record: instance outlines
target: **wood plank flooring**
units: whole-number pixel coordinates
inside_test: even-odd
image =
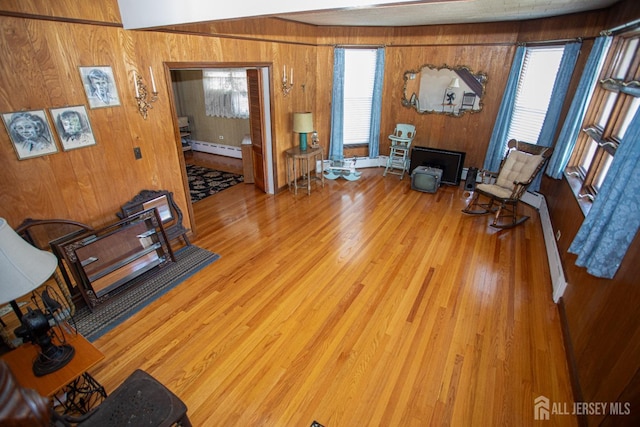
[[[240,184],[194,204],[199,236],[192,243],[220,254],[221,258],[94,343],[107,357],[92,373],[110,392],[138,367],[151,373],[185,401],[193,426],[308,426],[315,420],[328,427],[359,426],[534,426],[534,399],[543,394],[553,402],[573,402],[557,309],[551,299],[551,287],[539,217],[527,206],[532,218],[519,228],[500,232],[489,227],[489,217],[469,217],[460,212],[469,197],[461,188],[443,187],[435,195],[410,191],[408,178],[382,177],[382,169],[365,169],[360,181],[327,181],[324,188],[315,187],[311,195],[282,192],[274,196],[261,193],[252,185]],[[574,416],[552,414],[546,425],[578,425]]]

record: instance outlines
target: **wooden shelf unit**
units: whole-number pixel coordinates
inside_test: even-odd
[[[190,138],[191,134],[191,127],[189,119],[187,116],[178,117],[178,122],[182,148],[183,152],[192,150]],[[185,145],[185,141],[187,142]]]

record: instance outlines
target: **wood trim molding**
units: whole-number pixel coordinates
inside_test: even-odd
[[[574,348],[572,343],[568,321],[563,298],[561,297],[557,304],[561,327],[565,349],[571,386],[575,402],[583,402],[584,400],[582,389],[580,384],[577,363],[575,356]],[[584,414],[577,414],[576,416],[580,427],[588,427],[588,417]]]
[[[64,17],[59,17],[53,16],[32,14],[17,12],[4,11],[0,11],[0,16],[28,19],[49,21],[58,22],[80,24],[95,25],[119,28],[123,28],[123,25],[121,23],[113,22],[79,19]]]

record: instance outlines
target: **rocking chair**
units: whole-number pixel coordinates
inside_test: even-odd
[[[518,215],[518,203],[526,190],[551,154],[553,148],[513,140],[509,140],[508,145],[509,149],[501,164],[499,172],[481,171],[482,183],[477,184],[473,197],[466,207],[462,212],[477,215],[491,213],[496,213],[491,226],[498,228],[511,228],[521,224],[530,217]],[[481,196],[488,199],[486,202],[480,203]]]

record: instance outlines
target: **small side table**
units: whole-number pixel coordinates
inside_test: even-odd
[[[23,387],[37,390],[40,395],[55,398],[58,392],[62,390],[66,391],[66,400],[58,403],[63,405],[66,413],[75,414],[83,414],[91,410],[94,405],[101,402],[106,396],[105,390],[87,371],[103,359],[104,355],[80,334],[68,337],[68,343],[75,348],[75,354],[72,360],[64,367],[56,371],[41,377],[36,377],[32,370],[32,363],[39,351],[39,347],[31,343],[26,343],[2,356],[2,358],[10,368],[19,384]]]
[[[310,147],[306,150],[302,150],[297,146],[285,151],[286,159],[286,165],[287,181],[289,189],[293,188],[295,195],[297,192],[299,183],[298,174],[300,172],[302,173],[302,179],[306,184],[307,190],[307,194],[311,194],[311,180],[314,179],[321,182],[322,187],[324,187],[324,160],[322,147]],[[315,162],[320,159],[321,170],[319,176],[316,172],[312,175],[311,170],[315,170]],[[313,160],[313,168],[309,164]],[[300,171],[298,169],[298,163],[300,167]]]

